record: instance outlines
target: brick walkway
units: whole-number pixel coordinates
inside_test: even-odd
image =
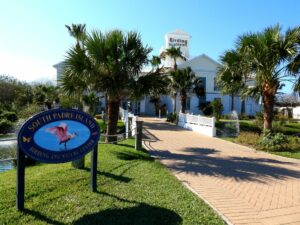
[[[268,225],[283,224],[300,224],[300,161],[272,155],[261,152],[256,152],[248,148],[215,138],[211,138],[178,127],[154,118],[142,118],[144,121],[145,135],[147,136],[144,141],[145,146],[153,156],[159,158],[161,162],[169,168],[178,178],[182,182],[212,206],[228,223],[235,224],[264,224]]]

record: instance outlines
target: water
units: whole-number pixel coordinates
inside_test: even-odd
[[[13,164],[11,160],[7,160],[5,159],[16,158],[16,147],[17,143],[16,140],[0,140],[0,173],[5,171],[10,170],[14,168]]]
[[[10,170],[14,168],[12,161],[3,161],[5,162],[0,162],[0,173],[4,172],[5,171]]]

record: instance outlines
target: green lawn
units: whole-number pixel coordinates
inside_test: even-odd
[[[106,129],[106,124],[103,123],[105,122],[101,119],[96,119],[97,122],[100,128],[101,133],[103,133]],[[119,131],[125,128],[125,125],[122,120],[118,120],[117,127],[118,131]]]
[[[97,175],[98,192],[92,193],[89,189],[90,175],[88,170],[78,170],[71,167],[70,163],[60,164],[40,164],[36,166],[26,168],[25,212],[18,212],[15,208],[15,200],[16,170],[0,173],[0,224],[40,224],[53,224],[57,225],[70,224],[82,225],[95,224],[116,225],[120,224],[137,225],[184,224],[188,225],[201,224],[225,224],[222,220],[201,200],[187,189],[166,169],[159,163],[153,160],[147,153],[135,151],[133,147],[134,140],[127,140],[116,145],[99,145],[98,177]],[[90,157],[86,157],[87,169],[90,165]]]

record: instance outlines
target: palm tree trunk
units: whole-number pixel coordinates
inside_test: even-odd
[[[177,70],[177,66],[176,59],[174,59],[174,70]]]
[[[263,114],[264,122],[264,131],[271,130],[272,128],[273,114],[273,110],[275,98],[275,96],[274,94],[264,93],[263,96],[263,106],[264,110]]]
[[[118,139],[117,138],[116,136],[109,136],[112,135],[116,135],[117,133],[117,125],[119,113],[119,109],[120,101],[121,100],[113,98],[110,96],[108,96],[108,100],[107,119],[107,134],[108,136],[106,140],[108,142],[114,142]]]
[[[179,96],[181,97],[181,113],[185,113],[185,108],[186,100],[186,96],[184,95]]]

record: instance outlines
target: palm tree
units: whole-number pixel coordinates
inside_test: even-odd
[[[119,30],[114,30],[104,34],[99,31],[95,31],[88,35],[84,42],[84,48],[73,48],[69,50],[67,55],[65,72],[67,76],[71,77],[75,82],[80,83],[76,79],[84,79],[93,89],[102,91],[107,94],[107,135],[115,135],[117,131],[117,125],[120,101],[129,97],[137,97],[143,94],[150,94],[156,88],[152,86],[164,84],[159,81],[159,76],[155,76],[155,72],[141,75],[141,71],[144,65],[149,61],[147,57],[152,49],[147,46],[143,46],[140,35],[135,32],[124,33]],[[107,140],[114,140],[114,138],[110,138]]]
[[[177,58],[183,58],[182,53],[179,47],[178,48],[174,47],[172,47],[167,49],[166,48],[166,52],[165,54],[170,57],[170,58],[174,60],[174,64],[173,69],[176,70],[177,70]]]
[[[165,55],[169,56],[170,58],[174,60],[173,71],[176,71],[177,69],[177,58],[183,58],[181,51],[179,47],[178,48],[174,47],[172,47],[167,49],[166,50]],[[169,89],[174,91],[173,96],[174,102],[173,109],[173,113],[176,113],[177,103],[177,95],[176,86],[173,86],[174,83],[171,83],[171,87],[170,85]]]
[[[289,29],[283,34],[279,25],[275,25],[267,28],[261,32],[254,33],[250,33],[243,35],[238,38],[236,51],[243,57],[242,61],[247,62],[248,69],[246,70],[251,72],[246,75],[255,74],[253,77],[254,81],[254,85],[252,87],[244,88],[243,92],[244,96],[258,97],[261,94],[263,104],[264,130],[272,130],[273,111],[275,96],[278,90],[284,85],[283,82],[288,81],[293,81],[296,88],[300,81],[297,66],[297,57],[299,57],[300,27],[296,27],[292,29]],[[240,76],[245,76],[244,74],[240,74]],[[290,79],[291,77],[295,79]]]
[[[196,79],[195,75],[189,66],[188,68],[172,71],[170,72],[171,80],[172,78],[173,87],[180,93],[181,107],[181,112],[184,113],[185,113],[185,109],[187,94],[187,92],[193,88],[195,84]]]
[[[68,29],[70,36],[71,36],[75,38],[77,43],[76,44],[77,48],[81,47],[82,45],[82,43],[86,37],[86,25],[84,24],[72,24],[71,26],[67,25],[64,26]]]
[[[238,51],[234,50],[229,50],[224,53],[221,57],[222,66],[218,69],[217,78],[217,82],[218,86],[221,90],[222,94],[229,94],[231,97],[231,111],[235,110],[234,109],[234,96],[238,94],[239,94],[246,84],[247,78],[246,76],[242,76],[240,75],[247,74],[248,74],[247,68],[249,67],[245,66],[241,66],[246,64],[243,62],[243,58]],[[242,105],[244,105],[244,100],[242,100]],[[243,112],[244,106],[243,108],[242,106],[242,114]]]
[[[161,58],[158,56],[153,56],[150,62],[152,66],[152,68],[151,73],[154,74],[154,79],[152,78],[148,80],[150,81],[145,80],[144,83],[149,85],[149,83],[152,87],[156,87],[149,93],[150,99],[150,103],[153,103],[155,108],[155,115],[159,115],[160,101],[160,95],[169,93],[168,92],[168,88],[167,88],[170,82],[170,80],[163,70],[163,67],[160,67],[161,63]]]

